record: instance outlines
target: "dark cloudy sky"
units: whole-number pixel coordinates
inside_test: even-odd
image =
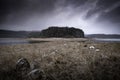
[[[68,26],[73,27],[80,28],[84,30],[86,34],[100,33],[113,34],[120,34],[120,0],[0,0],[0,29],[19,30],[25,30],[29,31],[34,30],[39,30],[44,29],[50,26]]]

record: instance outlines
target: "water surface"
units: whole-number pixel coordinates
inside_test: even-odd
[[[104,42],[120,42],[120,41],[119,37],[118,39],[114,38],[94,38],[95,41]]]
[[[0,38],[0,45],[7,45],[20,44],[25,44],[38,43],[49,42],[47,41],[40,41],[34,40],[30,40],[19,38]]]
[[[26,44],[37,43],[50,42],[48,39],[48,41],[42,40],[30,40],[19,38],[0,38],[0,45],[7,45],[20,44]],[[109,39],[111,38],[107,39],[99,38],[95,38],[92,40],[99,42],[120,42],[120,39]],[[81,43],[81,40],[80,41]]]
[[[0,45],[4,45],[17,44],[28,44],[29,42],[28,41],[24,39],[12,38],[0,38]]]

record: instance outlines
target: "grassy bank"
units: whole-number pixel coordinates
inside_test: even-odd
[[[15,77],[16,75],[14,71],[13,71],[15,68],[17,60],[23,57],[27,59],[30,63],[32,67],[33,64],[36,68],[38,68],[42,69],[45,73],[47,77],[47,80],[119,80],[120,78],[120,43],[111,43],[95,42],[87,40],[82,39],[48,39],[50,40],[45,39],[46,42],[42,43],[28,44],[8,45],[4,45],[0,46],[0,80],[19,80]],[[33,39],[36,40],[41,40],[41,39]],[[44,41],[44,39],[42,39],[42,41]]]

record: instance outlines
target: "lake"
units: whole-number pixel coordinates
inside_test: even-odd
[[[37,40],[30,40],[19,38],[0,38],[0,45],[7,45],[20,44],[25,44],[38,43],[48,42],[50,41]]]
[[[104,42],[120,42],[120,41],[119,37],[118,39],[110,38],[94,38],[95,41]]]
[[[16,38],[0,38],[0,45],[6,45],[19,44],[25,44],[38,43],[49,42],[49,39],[48,41],[40,40],[36,40],[38,41],[34,40],[30,40],[32,41],[26,39]],[[120,42],[120,39],[107,39],[99,38],[95,38],[92,40],[99,42]]]
[[[28,44],[30,42],[24,39],[12,38],[0,38],[0,45],[4,45],[17,44]]]

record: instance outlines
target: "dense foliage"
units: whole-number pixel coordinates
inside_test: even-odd
[[[84,36],[84,32],[80,29],[75,28],[71,27],[72,28],[66,27],[50,27],[47,29],[45,29],[40,32],[32,32],[30,35],[30,37],[40,37],[44,38],[48,37],[46,38],[52,37],[56,37],[61,38],[59,37],[66,38],[83,38]]]

